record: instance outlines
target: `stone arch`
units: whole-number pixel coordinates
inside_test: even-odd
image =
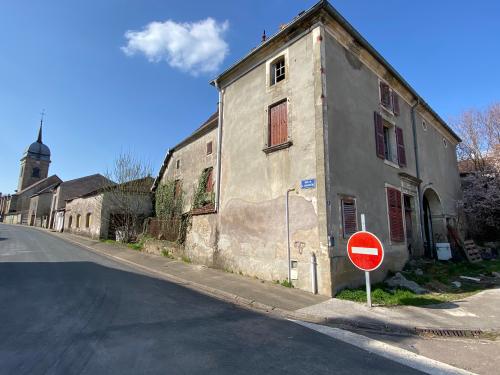
[[[433,188],[429,187],[424,190],[423,197],[424,225],[424,241],[425,255],[432,258],[436,257],[435,244],[439,242],[447,242],[446,225],[441,200],[438,193]]]

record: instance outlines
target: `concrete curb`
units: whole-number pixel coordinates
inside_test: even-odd
[[[41,231],[105,257],[125,264],[132,267],[154,275],[163,279],[223,301],[256,311],[262,312],[285,319],[300,320],[306,322],[324,325],[341,329],[359,332],[365,332],[407,336],[419,336],[416,329],[451,330],[455,328],[443,327],[434,327],[416,326],[397,324],[377,324],[354,320],[341,316],[335,318],[309,314],[296,311],[287,310],[272,306],[228,292],[201,284],[172,275],[164,271],[159,271],[121,257],[109,254],[103,251],[81,243],[43,228],[33,227],[29,227]],[[488,333],[498,333],[495,331],[482,331]],[[123,246],[123,250],[130,250]]]

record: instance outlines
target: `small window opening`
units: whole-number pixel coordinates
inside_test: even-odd
[[[85,226],[87,228],[89,228],[91,224],[92,216],[92,214],[91,213],[87,213],[86,217]]]
[[[76,218],[76,228],[80,228],[80,222],[81,216],[79,213]]]
[[[207,143],[207,151],[206,149],[207,155],[213,154],[212,153],[212,141],[211,141]]]
[[[283,55],[282,57],[278,58],[275,62],[271,64],[271,71],[270,73],[271,77],[270,84],[273,85],[285,79],[286,75],[285,74],[285,59]]]
[[[40,169],[38,167],[34,167],[32,171],[32,177],[39,178],[40,176]]]
[[[177,159],[176,162],[176,169],[180,169],[180,159]]]

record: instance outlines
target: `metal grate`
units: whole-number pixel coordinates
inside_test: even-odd
[[[426,336],[450,337],[470,337],[477,338],[479,337],[484,333],[480,330],[469,330],[447,329],[435,329],[415,328],[415,332],[417,335]]]

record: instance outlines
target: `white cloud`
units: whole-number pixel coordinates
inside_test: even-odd
[[[121,48],[124,53],[130,56],[140,52],[145,55],[149,61],[154,62],[166,61],[171,66],[196,76],[201,73],[213,73],[217,71],[229,51],[228,44],[224,41],[223,37],[229,26],[228,20],[220,24],[211,17],[197,22],[187,23],[177,23],[171,20],[163,22],[151,22],[141,31],[128,30],[124,35],[128,41],[127,45]]]

